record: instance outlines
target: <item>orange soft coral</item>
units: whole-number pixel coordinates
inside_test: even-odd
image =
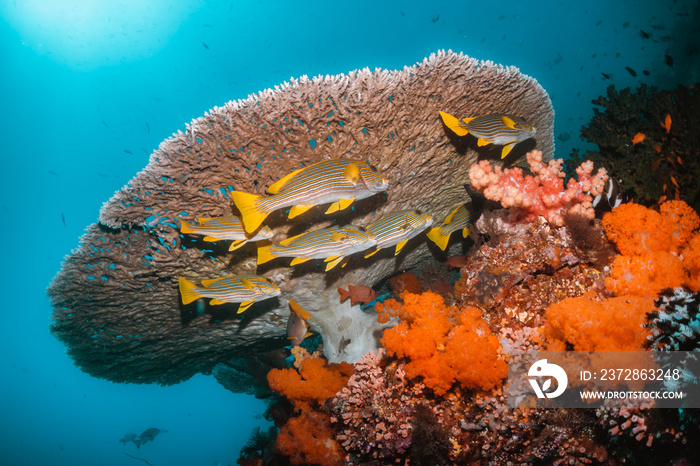
[[[700,292],[700,233],[695,233],[688,242],[682,253],[683,262],[688,274],[687,286],[694,292]]]
[[[271,369],[267,376],[268,382],[272,389],[288,398],[291,402],[306,402],[317,401],[322,402],[333,396],[343,388],[353,371],[352,366],[346,363],[328,365],[325,359],[309,355],[307,351],[301,347],[294,347],[293,352],[297,369]]]
[[[333,432],[330,425],[330,416],[324,412],[306,411],[299,416],[291,419],[281,428],[276,440],[276,448],[290,459],[291,463],[297,465],[315,464],[324,465],[343,465],[345,454],[333,437]]]
[[[270,387],[290,400],[300,414],[296,417],[290,418],[281,428],[276,441],[276,448],[289,457],[292,464],[301,464],[342,465],[344,457],[342,449],[333,438],[333,433],[330,426],[330,417],[321,407],[325,400],[332,397],[343,388],[353,371],[353,366],[347,363],[335,364],[328,364],[326,360],[315,354],[311,356],[303,347],[293,347],[292,352],[295,359],[295,368],[270,370],[267,377]]]
[[[629,256],[621,255],[616,257],[609,276],[605,280],[606,288],[618,295],[655,296],[663,289],[679,287],[688,282],[688,275],[680,258],[668,252],[662,251],[657,251],[639,256]]]
[[[671,241],[671,232],[667,223],[662,215],[655,211],[634,203],[627,203],[619,206],[603,217],[602,224],[609,239],[615,243],[619,251],[624,255],[640,255],[655,251],[666,251]]]
[[[603,223],[608,238],[616,244],[622,255],[616,258],[609,276],[606,280],[606,287],[618,295],[656,296],[661,290],[685,285],[696,291],[700,284],[697,275],[698,268],[694,261],[694,248],[687,246],[690,239],[694,237],[694,232],[700,225],[700,217],[684,201],[666,201],[660,207],[660,212],[635,204],[623,204],[604,216]]]
[[[625,296],[615,297],[598,301],[587,296],[573,298],[567,298],[557,303],[550,305],[546,312],[546,324],[544,328],[544,339],[550,342],[550,350],[565,350],[567,344],[572,345],[575,351],[642,351],[648,331],[643,328],[647,313],[655,309],[652,297]]]
[[[389,354],[410,360],[405,367],[406,375],[411,378],[422,376],[425,385],[439,395],[444,394],[456,382],[467,388],[488,390],[498,385],[507,375],[507,366],[500,352],[500,345],[481,317],[480,311],[474,308],[461,309],[455,306],[445,306],[443,298],[437,294],[429,291],[419,294],[402,293],[403,305],[394,300],[388,300],[376,306],[381,318],[397,315],[402,321],[391,329],[386,330],[382,339],[382,344]]]

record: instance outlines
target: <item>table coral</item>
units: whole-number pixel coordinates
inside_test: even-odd
[[[546,92],[536,81],[515,69],[441,50],[418,63],[399,70],[363,69],[341,74],[299,78],[211,109],[159,145],[146,167],[104,204],[97,223],[89,227],[48,290],[54,311],[52,329],[78,367],[95,376],[118,382],[174,384],[201,372],[206,374],[230,358],[247,357],[286,346],[285,329],[289,297],[310,312],[309,326],[323,337],[325,355],[332,361],[356,362],[363,354],[378,347],[377,335],[383,328],[376,319],[348,301],[339,303],[337,287],[372,285],[402,269],[412,268],[431,253],[427,246],[418,243],[398,256],[378,254],[368,259],[354,258],[345,268],[326,275],[317,263],[303,264],[295,270],[273,263],[257,270],[252,246],[246,245],[230,254],[227,242],[212,243],[179,234],[179,221],[232,214],[228,192],[234,189],[257,194],[293,170],[332,157],[356,157],[371,163],[389,179],[390,190],[384,195],[362,201],[331,218],[313,210],[289,223],[282,213],[267,219],[276,240],[335,221],[365,225],[391,211],[416,208],[440,218],[465,199],[463,185],[468,169],[482,148],[458,145],[441,122],[438,111],[443,108],[458,113],[510,112],[522,116],[538,128],[536,145],[550,158],[554,150],[552,105]],[[185,308],[178,303],[177,276],[200,281],[239,272],[263,274],[281,288],[282,299],[263,302],[238,317],[228,304],[215,309],[202,302]]]
[[[563,159],[552,160],[547,164],[543,163],[543,152],[535,150],[526,154],[530,169],[535,176],[525,175],[520,167],[504,168],[484,159],[469,169],[469,178],[472,188],[483,193],[487,199],[497,201],[507,208],[515,208],[515,220],[531,222],[541,216],[554,225],[562,227],[564,214],[579,214],[592,219],[595,214],[592,205],[592,199],[603,191],[608,173],[602,168],[593,176],[593,162],[585,162],[576,169],[577,179],[570,178],[564,186],[565,173],[562,168]]]

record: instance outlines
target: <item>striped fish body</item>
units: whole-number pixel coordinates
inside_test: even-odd
[[[342,227],[335,226],[314,230],[283,241],[279,246],[271,245],[270,252],[275,257],[294,257],[306,259],[323,259],[338,256],[345,256],[368,249],[377,243],[376,238],[363,228],[352,225]]]
[[[432,218],[430,215],[417,210],[401,210],[385,215],[365,228],[377,239],[376,249],[387,248],[395,245],[397,246],[395,254],[398,254],[408,240],[416,236],[432,225]]]
[[[326,213],[331,213],[346,208],[355,200],[363,199],[387,189],[389,181],[366,162],[352,159],[328,159],[303,168],[291,173],[279,180],[267,189],[273,196],[265,197],[234,191],[231,195],[242,216],[246,231],[254,231],[271,212],[291,206],[289,218],[293,218],[316,205],[332,203]]]
[[[469,234],[471,230],[469,227],[472,215],[470,210],[465,205],[461,205],[453,210],[446,218],[442,225],[431,229],[427,234],[428,238],[434,242],[443,250],[445,250],[451,235],[454,231],[462,230],[463,237],[466,238]]]
[[[444,112],[440,112],[443,122],[453,131],[459,136],[463,136],[469,133],[478,138],[478,145],[483,146],[488,144],[503,145],[502,158],[504,158],[516,144],[535,136],[536,130],[534,127],[521,117],[509,115],[493,114],[485,115],[477,117],[465,118],[460,121],[455,117]]]
[[[215,305],[226,303],[242,303],[238,313],[242,312],[254,302],[279,296],[281,292],[277,286],[263,277],[255,275],[236,275],[202,281],[202,286],[197,286],[180,276],[179,283],[183,304],[187,304],[199,298],[213,298],[209,303]]]
[[[198,218],[199,224],[192,224],[182,221],[181,232],[189,234],[205,235],[204,240],[208,241],[231,240],[235,242],[231,245],[230,250],[236,249],[249,241],[258,241],[268,239],[274,235],[268,227],[264,226],[253,234],[246,234],[241,218],[236,216],[222,216],[213,218]]]

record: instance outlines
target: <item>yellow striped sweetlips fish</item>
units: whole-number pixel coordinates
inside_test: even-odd
[[[313,259],[323,259],[326,263],[326,271],[330,270],[351,254],[369,249],[377,244],[377,239],[364,228],[352,225],[342,227],[334,226],[318,229],[285,239],[278,245],[258,246],[258,265],[279,257],[292,257],[291,266]]]
[[[183,304],[188,304],[200,298],[212,298],[209,304],[216,305],[227,303],[241,303],[237,313],[242,313],[255,302],[275,297],[281,294],[279,287],[263,277],[255,275],[235,275],[226,277],[204,280],[199,287],[182,277],[179,278],[179,288]]]
[[[398,255],[408,240],[416,236],[432,225],[433,220],[431,216],[418,210],[402,210],[387,214],[366,227],[367,231],[373,235],[377,240],[376,249],[366,254],[366,258],[376,253],[379,249],[386,248],[396,245],[396,249],[394,255]]]
[[[434,242],[441,250],[445,250],[449,241],[450,236],[453,232],[461,229],[463,237],[466,238],[469,234],[471,230],[468,226],[471,220],[471,211],[464,204],[454,209],[446,218],[442,225],[431,229],[427,234],[428,238]]]
[[[389,184],[386,178],[366,162],[352,159],[328,159],[297,170],[285,176],[271,185],[267,190],[272,196],[265,197],[238,191],[231,191],[231,197],[241,213],[246,232],[254,232],[270,213],[279,209],[291,207],[288,218],[293,218],[316,205],[331,203],[326,214],[347,208],[353,201],[363,199],[386,190]]]
[[[446,126],[459,136],[464,136],[470,133],[478,138],[477,146],[484,146],[490,143],[503,146],[501,158],[505,158],[516,144],[535,136],[536,130],[532,125],[520,117],[500,114],[491,114],[477,117],[465,118],[461,120],[440,110],[440,115]]]
[[[198,218],[199,224],[189,223],[181,220],[181,233],[202,235],[206,235],[202,240],[212,242],[222,240],[234,240],[229,248],[230,252],[242,246],[249,241],[258,241],[268,239],[273,236],[273,233],[266,225],[259,229],[254,235],[246,234],[241,218],[236,216],[222,216],[213,218]]]

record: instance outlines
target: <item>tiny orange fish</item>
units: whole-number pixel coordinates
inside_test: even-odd
[[[461,268],[467,265],[468,261],[467,256],[463,255],[460,255],[456,256],[452,256],[447,258],[446,260],[446,264],[451,267],[454,268]]]
[[[664,121],[660,123],[662,127],[666,129],[667,134],[670,133],[671,126],[672,120],[670,116],[670,114],[667,114]]]
[[[646,137],[644,133],[642,133],[640,132],[636,134],[632,140],[633,145],[635,145],[643,141],[644,141],[645,137]]]
[[[340,300],[341,302],[350,297],[352,305],[358,302],[365,304],[370,302],[377,298],[377,292],[370,287],[366,286],[355,286],[349,285],[347,291],[341,288],[337,288],[340,295]]]
[[[672,175],[670,178],[672,182],[676,188],[679,188],[679,186],[676,180]]]
[[[659,154],[661,153],[661,147],[659,145],[655,145],[654,147],[653,145],[654,150]]]

